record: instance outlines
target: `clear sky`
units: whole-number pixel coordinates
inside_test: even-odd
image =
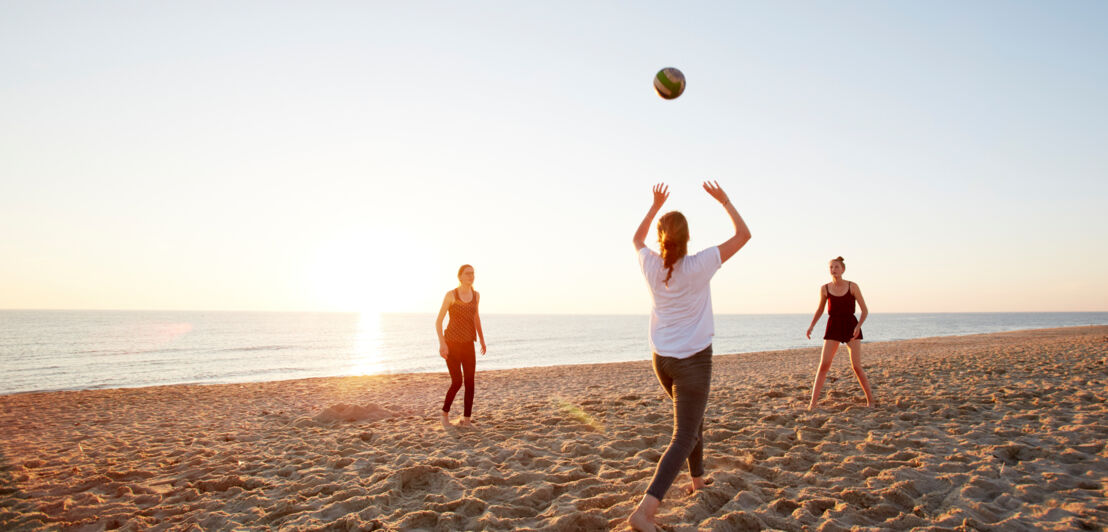
[[[35,0],[0,3],[0,308],[435,311],[461,263],[474,264],[485,313],[647,313],[649,301],[630,240],[660,180],[671,184],[670,207],[689,216],[693,251],[722,242],[732,230],[724,211],[698,185],[703,179],[717,179],[746,219],[754,237],[713,279],[714,308],[719,313],[813,312],[830,257],[845,256],[848,278],[860,283],[872,312],[1108,311],[1108,2],[999,2],[60,2]],[[666,102],[652,92],[652,75],[665,65],[683,69],[689,84],[682,98]]]

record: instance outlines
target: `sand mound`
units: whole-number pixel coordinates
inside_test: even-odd
[[[369,404],[365,406],[361,406],[348,404],[336,404],[326,409],[314,418],[316,421],[324,423],[337,422],[347,422],[374,421],[396,417],[398,414],[388,409],[375,404]]]

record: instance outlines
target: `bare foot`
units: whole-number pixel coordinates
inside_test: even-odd
[[[450,429],[452,426],[449,421],[449,414],[446,412],[441,412],[441,422],[444,429]]]
[[[636,508],[632,515],[628,517],[627,521],[633,530],[644,532],[655,532],[654,516],[660,503],[660,501],[651,495],[647,494]]]
[[[462,427],[471,428],[473,425],[470,417],[465,417],[459,422],[459,427]]]
[[[703,476],[701,477],[691,477],[691,482],[685,487],[686,494],[690,495],[694,493],[699,490],[704,489],[707,485],[711,483],[710,480]]]
[[[652,517],[645,516],[645,511],[640,505],[636,510],[628,519],[627,521],[633,530],[641,532],[655,532],[656,530]]]

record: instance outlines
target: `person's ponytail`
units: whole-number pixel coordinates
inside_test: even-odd
[[[687,255],[687,245],[689,238],[689,233],[687,221],[679,211],[671,211],[660,218],[657,226],[660,249],[664,267],[668,270],[664,283],[666,287],[672,277],[675,265],[682,258]]]

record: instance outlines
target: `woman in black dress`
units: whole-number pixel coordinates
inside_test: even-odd
[[[806,334],[810,340],[812,330],[820,318],[826,305],[828,312],[828,319],[819,368],[813,384],[811,400],[807,409],[811,410],[815,408],[821,395],[822,387],[840,343],[846,343],[850,356],[852,368],[866,396],[867,406],[875,406],[875,401],[867,378],[862,368],[860,342],[863,339],[861,325],[868,316],[868,310],[858,284],[842,279],[845,268],[844,258],[840,256],[830,261],[829,266],[832,282],[821,286],[819,306]],[[861,309],[860,319],[854,317],[855,301]]]

